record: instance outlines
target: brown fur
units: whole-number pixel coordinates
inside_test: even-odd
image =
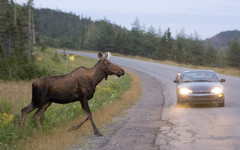
[[[120,67],[111,63],[108,59],[108,53],[103,57],[102,53],[98,53],[99,60],[95,66],[91,68],[80,67],[76,69],[71,73],[63,76],[45,77],[37,79],[32,85],[32,100],[30,104],[26,107],[22,109],[22,118],[20,126],[24,126],[24,121],[27,114],[38,108],[34,116],[36,124],[39,128],[40,124],[40,119],[46,110],[51,104],[53,102],[63,104],[69,103],[77,101],[80,101],[81,105],[87,116],[84,120],[77,125],[72,127],[70,130],[76,130],[89,119],[90,120],[95,134],[101,136],[100,133],[96,127],[92,117],[91,111],[89,107],[88,102],[93,96],[95,91],[96,86],[105,78],[106,80],[108,75],[116,75],[119,77],[124,75],[124,70]]]

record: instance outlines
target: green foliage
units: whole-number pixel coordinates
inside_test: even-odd
[[[14,115],[10,115],[6,113],[0,113],[0,149],[15,149],[16,147],[16,143],[15,138],[16,140],[16,135],[17,134],[14,134],[18,132],[14,124]]]
[[[50,71],[45,68],[40,68],[36,62],[29,62],[25,59],[24,58],[20,58],[17,56],[11,56],[13,57],[3,58],[1,59],[0,64],[1,69],[0,72],[0,77],[1,79],[10,80],[14,79],[17,80],[33,79],[34,78],[43,76],[51,74],[50,73]]]
[[[55,104],[55,103],[51,105],[45,114],[41,119],[42,124],[42,128],[44,128],[44,130],[51,130],[53,127],[58,126],[65,124],[66,124],[71,120],[78,116],[83,115],[83,111],[82,111],[80,103],[76,102],[76,103],[67,104],[61,105],[63,104]]]
[[[32,33],[30,36],[30,32],[27,27],[31,27],[31,33],[33,32],[32,25],[28,22],[32,23],[33,22],[29,16],[32,16],[32,13],[28,14],[31,10],[31,6],[20,6],[16,5],[13,1],[9,2],[10,1],[2,1],[0,7],[0,64],[0,79],[7,80],[20,80],[36,78],[37,77],[48,74],[48,71],[45,69],[39,68],[34,59],[32,54],[33,48],[33,42]]]
[[[40,50],[41,52],[45,52],[47,48],[44,44],[43,46],[41,46]]]
[[[205,51],[204,49],[203,56],[204,59],[203,60],[203,65],[205,66],[216,67],[220,67],[215,63],[220,61],[217,61],[218,57],[217,53],[219,52],[217,51],[212,47],[208,47]]]
[[[112,51],[113,50],[114,42],[115,42],[114,40],[116,36],[115,34],[116,34],[114,30],[114,26],[107,21],[100,21],[95,23],[98,24],[98,35],[96,40],[97,40],[96,44],[96,48],[97,46],[99,50],[104,52],[108,51]]]
[[[60,59],[59,54],[58,52],[55,52],[53,57],[51,57],[52,60],[56,62],[60,62],[61,57]]]
[[[231,66],[238,68],[240,68],[240,42],[236,39],[232,41],[231,41],[228,55],[228,59]]]
[[[129,89],[130,88],[130,84],[132,81],[132,79],[129,74],[124,75],[126,76],[121,77],[121,79],[120,80],[115,77],[115,78],[106,82],[106,85],[103,86],[99,85],[96,88],[96,93],[92,100],[90,102],[89,100],[89,105],[92,111],[94,111],[97,109],[106,105],[112,104],[114,101],[119,99],[121,95],[121,93]]]
[[[20,66],[19,67],[18,71],[16,73],[15,79],[20,80],[29,79],[38,78],[42,76],[46,76],[51,74],[51,73],[48,69],[44,68],[41,69],[38,65],[37,63],[25,63],[27,64],[23,64]]]
[[[0,101],[0,113],[5,113],[3,112],[8,113],[11,111],[12,107],[12,103],[6,100],[8,99],[5,98],[1,98]]]

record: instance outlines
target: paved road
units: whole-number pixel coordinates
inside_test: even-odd
[[[163,112],[161,118],[163,122],[168,122],[159,126],[159,128],[154,145],[158,145],[161,150],[174,150],[179,149],[190,150],[194,149],[195,150],[210,150],[214,149],[233,150],[240,149],[240,100],[239,96],[240,90],[240,78],[221,74],[218,74],[219,78],[226,78],[226,83],[224,83],[225,89],[225,107],[222,108],[218,107],[177,107],[176,102],[176,96],[175,85],[173,84],[173,80],[176,74],[189,69],[172,66],[149,62],[113,56],[109,59],[114,63],[125,67],[132,68],[156,78],[161,84],[165,100]],[[97,58],[96,54],[77,52],[69,52],[70,53],[74,53],[93,58]]]

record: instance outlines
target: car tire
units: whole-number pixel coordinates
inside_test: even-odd
[[[181,105],[178,101],[177,104],[178,107]]]
[[[218,105],[220,106],[218,107],[224,107],[225,105],[225,101],[224,101]]]
[[[179,100],[178,98],[177,100],[177,105],[179,108],[180,104],[181,106],[182,104]]]

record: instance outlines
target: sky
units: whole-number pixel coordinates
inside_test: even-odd
[[[131,29],[134,21],[138,18],[142,26],[144,26],[146,30],[152,26],[158,31],[165,32],[169,27],[173,36],[176,36],[177,34],[184,33],[189,36],[197,36],[201,39],[209,38],[223,31],[236,30],[240,30],[240,0],[34,0],[33,3],[35,8],[47,8],[60,10],[64,12],[71,12],[77,15],[82,15],[85,17],[91,17],[92,20],[97,20],[106,19],[115,24]],[[28,2],[26,0],[13,0],[20,4]]]

